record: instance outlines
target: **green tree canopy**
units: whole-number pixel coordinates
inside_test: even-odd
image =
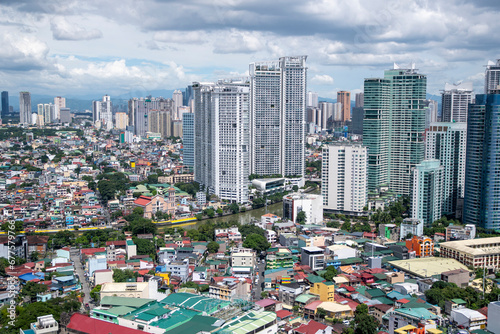
[[[208,252],[211,253],[216,253],[219,249],[219,244],[217,242],[213,241],[212,241],[208,243],[207,248]]]
[[[267,241],[266,237],[263,236],[259,234],[253,233],[246,237],[244,242],[243,245],[244,247],[251,248],[259,252],[261,252],[267,250],[270,246],[270,245]]]

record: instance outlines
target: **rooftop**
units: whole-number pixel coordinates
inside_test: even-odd
[[[492,237],[490,238],[484,238],[469,240],[462,240],[445,242],[440,244],[440,247],[444,247],[456,250],[456,251],[469,253],[469,254],[478,256],[492,254],[496,254],[500,253],[500,237]]]
[[[429,277],[436,275],[441,275],[441,273],[446,272],[451,270],[462,269],[467,270],[467,267],[456,260],[452,259],[436,257],[428,257],[426,258],[419,258],[406,260],[390,261],[389,264],[401,270],[422,278]]]

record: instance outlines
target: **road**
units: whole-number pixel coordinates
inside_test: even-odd
[[[84,293],[84,297],[83,306],[85,306],[88,302],[90,305],[90,287],[88,282],[84,274],[84,269],[83,271],[82,267],[79,254],[80,254],[79,250],[75,248],[71,248],[70,255],[72,261],[73,261],[76,273],[78,276],[80,280],[82,287],[82,292]]]
[[[265,278],[264,275],[265,268],[265,264],[261,262],[261,263],[256,265],[257,269],[259,273],[258,278],[258,283],[254,285],[253,290],[253,299],[256,300],[262,300],[261,293],[263,290]],[[255,276],[254,278],[254,282],[255,284]]]

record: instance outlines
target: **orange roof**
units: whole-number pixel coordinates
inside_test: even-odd
[[[135,200],[134,203],[134,204],[142,206],[145,206],[151,202],[151,197],[143,196],[141,196]]]

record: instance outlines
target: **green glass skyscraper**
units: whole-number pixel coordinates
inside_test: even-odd
[[[376,190],[379,185],[388,185],[390,189],[401,195],[409,195],[412,187],[411,170],[424,159],[425,151],[424,142],[425,120],[426,76],[418,73],[413,64],[408,68],[401,68],[395,64],[394,69],[385,71],[384,78],[373,78],[365,79],[364,88],[364,104],[365,114],[363,124],[363,145],[368,146],[368,187],[370,191]]]

